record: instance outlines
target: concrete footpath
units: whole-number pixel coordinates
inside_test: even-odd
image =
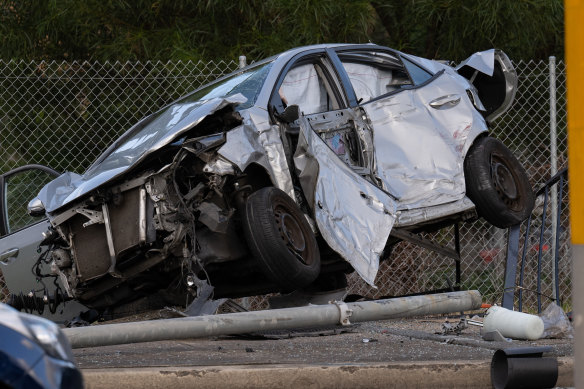
[[[386,388],[390,387],[411,388],[491,388],[490,361],[496,349],[513,347],[551,346],[553,351],[548,356],[557,356],[559,364],[558,387],[569,387],[573,385],[573,341],[569,339],[544,339],[536,341],[486,342],[479,336],[479,327],[470,326],[458,334],[444,334],[442,326],[446,318],[435,317],[422,319],[393,320],[363,323],[349,327],[337,327],[278,332],[240,336],[226,336],[204,339],[192,339],[74,349],[78,365],[82,370],[87,388],[215,388],[229,387],[234,388]],[[452,326],[458,319],[448,319]]]

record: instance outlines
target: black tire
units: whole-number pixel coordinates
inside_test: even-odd
[[[248,196],[243,214],[243,228],[246,240],[252,253],[256,259],[260,269],[267,277],[281,287],[283,291],[290,291],[305,287],[314,281],[320,273],[320,256],[317,243],[311,228],[302,212],[291,198],[287,194],[275,187],[265,187]]]
[[[475,204],[478,214],[490,223],[499,228],[506,228],[519,223],[528,218],[533,209],[535,197],[524,168],[506,146],[498,140],[488,136],[477,139],[467,154],[464,165],[466,188],[466,194]]]

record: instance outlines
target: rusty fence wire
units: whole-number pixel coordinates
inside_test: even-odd
[[[138,120],[188,92],[238,68],[238,60],[210,62],[48,62],[0,61],[0,174],[25,164],[36,163],[49,166],[59,171],[83,172],[106,147]],[[521,61],[514,63],[519,77],[519,87],[513,107],[494,123],[491,133],[511,148],[526,168],[535,191],[550,178],[553,172],[567,166],[566,95],[565,63],[550,61]],[[350,293],[373,297],[402,295],[455,287],[456,272],[453,260],[409,243],[402,242],[393,247],[391,253],[381,264],[376,289],[368,286],[354,273],[348,276]],[[461,288],[479,289],[487,303],[500,303],[503,289],[507,232],[479,220],[460,225],[461,261]],[[555,240],[551,225],[553,207],[548,207],[547,224],[533,226],[526,242],[521,241],[520,252],[525,246],[526,254],[523,296],[523,309],[530,312],[536,309],[536,273],[534,269],[541,247],[542,255],[542,297],[553,296],[552,268]],[[559,259],[560,298],[567,309],[571,309],[571,269],[567,196],[567,189],[562,199]],[[426,235],[438,243],[454,247],[454,227]],[[253,309],[266,307],[266,298],[258,297],[243,301]],[[8,294],[0,277],[0,300]],[[535,213],[541,214],[543,200],[538,198]],[[554,128],[557,147],[551,148]],[[539,245],[540,234],[544,241]]]

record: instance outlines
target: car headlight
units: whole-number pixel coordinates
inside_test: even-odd
[[[45,351],[49,355],[56,358],[67,361],[73,361],[74,359],[69,342],[65,335],[61,332],[56,324],[50,321],[30,315],[23,315],[21,317],[24,324],[28,329],[33,338]]]

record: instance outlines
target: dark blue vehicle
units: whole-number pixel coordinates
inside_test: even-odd
[[[19,312],[9,306],[0,303],[0,389],[11,388],[34,389],[38,388],[49,389],[57,388],[68,389],[83,388],[83,381],[82,376],[75,364],[70,345],[67,339],[55,323],[39,317]]]

